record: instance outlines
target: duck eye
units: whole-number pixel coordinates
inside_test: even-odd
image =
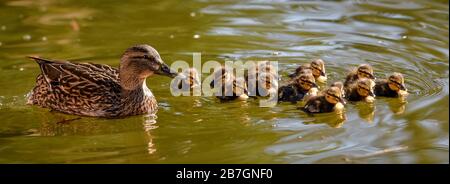
[[[146,59],[149,59],[149,56],[147,55],[142,56]]]

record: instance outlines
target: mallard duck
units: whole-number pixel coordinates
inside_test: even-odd
[[[148,45],[138,45],[128,48],[122,55],[119,68],[114,68],[103,64],[83,63],[74,63],[67,61],[58,61],[34,57],[29,57],[38,63],[41,70],[41,74],[37,76],[36,85],[28,95],[27,104],[36,105],[69,114],[100,117],[121,117],[149,113],[156,113],[158,105],[156,100],[152,93],[146,86],[146,78],[156,74],[174,77],[178,74],[170,70],[169,66],[164,63],[156,50]]]
[[[400,97],[404,96],[408,94],[407,90],[404,84],[404,79],[402,74],[400,73],[394,73],[387,78],[389,79],[384,79],[378,80],[374,83],[376,83],[374,90],[376,96],[393,97]]]
[[[305,64],[300,66],[296,69],[295,73],[289,75],[290,78],[293,79],[297,77],[301,74],[306,72],[311,71],[313,75],[315,78],[316,82],[323,83],[325,83],[327,79],[324,62],[322,59],[315,59],[317,60],[313,60],[310,64]]]
[[[250,68],[247,73],[246,72],[244,76],[248,90],[251,96],[267,96],[278,93],[277,92],[278,86],[278,81],[279,77],[276,70],[272,64],[268,61],[262,61],[264,62],[260,62],[254,67],[256,68]]]
[[[304,107],[299,108],[307,113],[324,113],[343,110],[344,106],[343,104],[345,103],[341,93],[341,90],[337,87],[329,87],[328,89],[324,90],[323,94],[309,98]]]
[[[316,85],[314,76],[312,74],[308,73],[304,73],[299,76],[294,80],[286,85],[279,88],[278,91],[278,101],[284,102],[290,102],[294,103],[301,100],[306,97],[309,97],[317,95],[318,89],[317,85]]]
[[[214,88],[220,90],[215,93],[216,97],[222,101],[228,101],[237,99],[241,100],[245,100],[249,98],[248,95],[246,83],[244,78],[240,77],[241,78],[236,78],[233,73],[233,71],[229,71],[224,67],[219,68],[221,69],[216,69],[213,75],[214,79],[211,82],[209,87]]]
[[[355,69],[354,69],[348,74],[344,83],[344,87],[347,87],[351,85],[357,81],[358,79],[362,79],[366,78],[369,79],[374,80],[375,78],[373,74],[373,67],[367,64],[361,64]],[[373,83],[370,85],[374,86],[375,85],[373,81],[370,82]]]
[[[178,90],[179,89],[184,89],[183,87],[187,88],[184,90],[190,90],[200,85],[200,79],[199,74],[195,68],[185,68],[182,73],[178,75],[181,77],[179,81],[177,81]]]
[[[358,79],[356,83],[354,83],[349,86],[345,87],[346,98],[350,101],[360,101],[373,102],[374,100],[375,95],[373,91],[372,82],[370,79],[362,78],[364,79]]]

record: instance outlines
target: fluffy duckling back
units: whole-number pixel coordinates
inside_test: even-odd
[[[248,95],[247,88],[245,81],[243,78],[236,78],[234,75],[232,70],[230,71],[225,68],[226,67],[221,67],[221,68],[215,71],[213,75],[214,75],[214,80],[210,82],[210,87],[213,88],[220,90],[215,93],[216,97],[222,101],[228,101],[237,99],[241,100],[245,100],[248,99]]]
[[[300,66],[296,69],[295,73],[289,75],[290,79],[294,79],[304,73],[310,71],[314,77],[316,81],[317,82],[321,83],[325,83],[327,79],[324,62],[322,59],[315,59],[317,60],[313,60],[310,64],[305,64]]]
[[[387,78],[389,79],[385,79],[377,80],[376,83],[374,90],[376,96],[393,97],[401,97],[407,95],[408,93],[404,83],[404,79],[402,74],[400,73],[394,73]]]
[[[342,97],[341,90],[337,87],[331,87],[327,89],[320,95],[309,98],[304,107],[300,108],[302,110],[307,113],[324,113],[343,110],[342,109],[344,108],[343,104],[345,103],[343,98]]]
[[[307,96],[309,97],[314,96],[316,96],[318,91],[317,85],[316,85],[314,76],[310,73],[304,73],[299,76],[293,80],[293,81],[286,85],[279,88],[278,91],[278,100],[282,102],[290,102],[294,103],[301,100]]]
[[[369,79],[374,80],[375,78],[373,74],[373,67],[367,64],[362,64],[348,74],[344,83],[344,87],[347,87],[351,85],[360,79],[364,79],[365,78]],[[370,85],[374,86],[374,83]]]
[[[345,88],[346,98],[350,101],[360,101],[373,102],[374,100],[375,95],[374,94],[372,85],[372,81],[369,79],[363,78],[365,79],[358,79],[356,82]]]

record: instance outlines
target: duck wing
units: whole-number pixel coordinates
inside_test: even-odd
[[[38,76],[36,86],[30,99],[32,104],[38,104],[45,107],[50,107],[64,111],[62,108],[73,109],[80,109],[84,107],[85,111],[101,109],[106,109],[112,106],[116,101],[120,101],[121,88],[119,83],[118,70],[106,65],[86,63],[73,63],[66,61],[58,61],[34,57],[29,57],[39,64],[41,71],[41,75]]]

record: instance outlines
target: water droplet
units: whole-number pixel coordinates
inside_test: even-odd
[[[25,69],[21,67],[20,69],[19,67],[19,71],[23,71]]]
[[[172,39],[176,36],[173,35],[170,35],[169,38]]]
[[[31,38],[31,35],[27,35],[29,34],[25,35],[24,34],[23,39],[27,41],[31,40],[32,36]]]
[[[191,17],[195,17],[196,15],[196,13],[195,12],[191,12],[190,15]]]
[[[199,39],[200,37],[200,35],[196,34],[192,37],[195,39]]]
[[[406,39],[408,37],[405,35],[401,37],[404,39]]]
[[[4,24],[3,27],[2,25],[0,29],[3,31],[7,30],[6,29],[6,26]]]
[[[43,41],[47,41],[47,37],[44,36],[40,39]]]

